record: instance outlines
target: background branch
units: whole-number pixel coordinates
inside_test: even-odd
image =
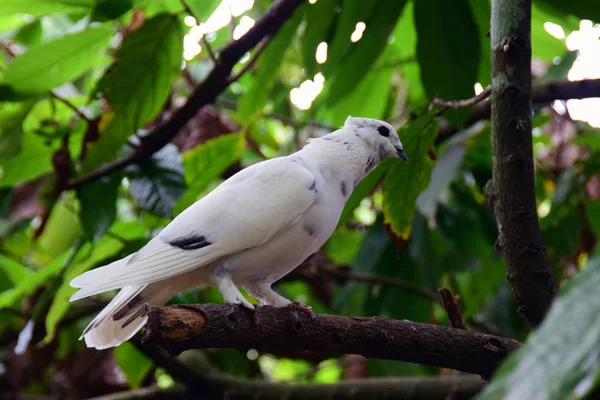
[[[533,86],[531,93],[532,95],[532,103],[536,105],[545,105],[557,100],[579,99],[600,97],[600,79],[589,79],[578,81],[555,81]],[[475,105],[472,109],[473,111],[465,126],[469,126],[481,120],[490,118],[491,114],[491,104],[490,100],[486,100]],[[458,132],[458,127],[446,123],[441,125],[438,136],[436,140],[438,144],[449,138]]]
[[[147,305],[148,323],[143,340],[144,345],[154,345],[162,347],[174,355],[188,349],[215,348],[225,347],[234,348],[253,348],[268,352],[275,352],[291,348],[304,350],[362,355],[366,357],[399,360],[453,369],[478,374],[487,380],[505,356],[521,346],[515,341],[495,336],[432,325],[376,317],[366,318],[337,316],[321,314],[315,322],[303,315],[289,310],[263,306],[257,310],[263,329],[258,328],[249,312],[230,305],[205,304],[201,305],[181,305],[165,307]]]
[[[531,0],[493,0],[492,5],[492,26],[491,30],[492,50],[492,132],[493,172],[492,184],[486,191],[497,217],[499,230],[497,248],[503,256],[508,273],[507,278],[512,286],[519,311],[533,327],[540,324],[550,306],[557,289],[541,239],[536,206],[532,142],[531,101]],[[508,14],[510,21],[502,20]]]
[[[274,35],[304,0],[276,0],[250,30],[237,41],[232,41],[219,52],[218,62],[204,81],[196,88],[182,107],[175,111],[169,120],[159,126],[141,139],[139,148],[132,154],[124,158],[108,164],[92,172],[88,175],[70,182],[68,188],[75,188],[130,165],[148,159],[172,140],[194,115],[204,106],[212,103],[229,85],[231,72],[233,68],[244,55],[266,37]]]
[[[209,379],[220,393],[219,399],[225,398],[246,399],[277,400],[281,399],[294,400],[320,400],[324,398],[367,398],[388,399],[409,398],[413,400],[445,400],[450,392],[455,400],[463,400],[470,399],[483,388],[484,382],[475,376],[449,377],[387,378],[374,378],[344,381],[334,384],[308,384],[270,383],[226,376],[209,374]],[[176,385],[170,388],[162,389],[154,387],[97,397],[92,400],[164,399],[183,398],[190,398],[191,394],[181,385]],[[211,398],[203,394],[203,398]]]

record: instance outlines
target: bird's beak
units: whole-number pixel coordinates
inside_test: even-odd
[[[396,153],[400,159],[404,160],[406,163],[408,160],[408,158],[403,149],[399,147],[395,147],[396,151]]]

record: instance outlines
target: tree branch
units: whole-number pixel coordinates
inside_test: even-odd
[[[503,256],[508,273],[507,278],[512,286],[519,311],[533,327],[539,325],[543,319],[557,290],[557,286],[549,266],[539,229],[535,195],[531,124],[531,45],[530,40],[532,0],[492,0],[491,38],[492,44],[492,135],[493,169],[492,185],[487,190],[497,218],[499,231],[497,246]]]
[[[457,329],[468,330],[464,322],[458,306],[451,292],[447,288],[443,287],[438,289],[438,292],[442,298],[443,306],[445,310],[449,320],[452,327]]]
[[[532,87],[532,103],[538,105],[545,105],[557,100],[580,99],[600,97],[600,79],[588,79],[580,81],[556,81],[538,85]],[[490,118],[491,114],[491,102],[487,100],[473,106],[473,113],[464,126],[469,126],[481,120]],[[435,142],[438,144],[449,138],[458,132],[458,127],[448,124],[440,126],[439,134]]]
[[[240,348],[253,348],[268,352],[276,352],[292,348],[301,351],[329,352],[362,355],[366,357],[399,360],[453,369],[478,374],[487,380],[505,356],[521,346],[515,341],[495,336],[426,324],[395,320],[379,317],[365,318],[328,315],[322,314],[315,322],[301,313],[270,307],[260,307],[257,312],[261,322],[261,328],[257,327],[249,311],[230,305],[205,304],[201,305],[181,305],[165,307],[147,305],[148,324],[143,339],[144,345],[154,345],[163,347],[173,355],[188,349],[217,348],[223,347]]]
[[[220,51],[218,59],[219,63],[215,66],[207,77],[193,92],[183,106],[173,113],[170,119],[156,128],[141,139],[139,148],[129,156],[106,165],[92,172],[88,175],[70,182],[69,189],[75,188],[130,165],[148,159],[172,140],[194,115],[204,106],[212,103],[228,86],[232,69],[244,55],[266,37],[275,35],[281,27],[291,16],[297,8],[304,0],[276,0],[251,29],[237,41],[232,41]]]
[[[404,377],[374,378],[344,381],[333,384],[309,384],[271,383],[212,374],[208,377],[220,391],[220,399],[226,398],[245,399],[278,400],[282,399],[293,400],[315,400],[340,398],[367,398],[388,399],[409,398],[413,400],[445,400],[450,392],[455,400],[463,400],[470,399],[483,388],[484,383],[481,379],[472,376],[452,377],[422,377],[408,378]],[[139,389],[134,391],[122,392],[94,398],[93,400],[167,399],[193,398],[192,394],[179,384],[170,388],[162,389],[155,387]]]

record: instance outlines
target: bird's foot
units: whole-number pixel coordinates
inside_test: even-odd
[[[237,304],[237,306],[241,308],[245,312],[249,314],[253,322],[258,329],[262,331],[262,325],[260,321],[260,318],[258,314],[258,308],[254,306],[250,308],[246,305],[242,303]]]
[[[289,304],[288,303],[287,308],[293,311],[298,311],[303,313],[309,317],[310,319],[314,321],[318,319],[317,315],[310,306],[301,304],[297,302],[293,302]]]

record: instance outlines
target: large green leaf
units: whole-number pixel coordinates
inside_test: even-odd
[[[596,0],[574,0],[570,1],[556,0],[541,0],[537,2],[542,6],[546,6],[547,5],[552,7],[558,11],[563,13],[575,15],[581,19],[589,19],[595,22],[600,22],[600,9]]]
[[[92,21],[98,21],[102,22],[111,20],[119,17],[129,11],[133,6],[134,0],[95,0],[96,3],[91,13],[91,17]]]
[[[54,150],[52,146],[46,144],[44,139],[39,136],[32,134],[23,135],[21,151],[13,157],[5,160],[0,160],[0,188],[5,187],[12,186],[19,183],[31,180],[39,176],[52,171],[51,155]]]
[[[437,125],[434,120],[434,113],[429,113],[397,131],[403,143],[404,149],[409,158],[408,163],[398,160],[394,160],[394,164],[389,168],[383,183],[383,207],[385,222],[398,237],[407,239],[410,233],[411,223],[415,208],[416,199],[419,195],[428,185],[432,169],[434,164],[429,153],[432,148],[437,131]]]
[[[600,258],[596,257],[589,260],[586,268],[564,287],[560,295],[554,302],[545,320],[524,347],[505,360],[492,379],[492,383],[476,398],[480,400],[505,398],[505,399],[555,400],[584,398],[598,382],[600,355],[600,309]]]
[[[9,158],[15,155],[20,151],[23,132],[23,122],[32,107],[32,103],[7,103],[0,108],[0,160]]]
[[[69,257],[70,250],[68,250],[47,266],[43,267],[36,271],[30,274],[17,285],[11,289],[0,293],[0,309],[12,306],[23,297],[31,294],[41,286],[43,285],[61,269],[65,260]]]
[[[126,175],[130,181],[129,189],[130,193],[138,205],[144,209],[164,218],[172,218],[172,210],[178,199],[184,193],[186,186],[183,175],[182,158],[175,145],[169,144],[162,149],[158,153],[154,154],[152,158],[141,165],[136,165],[126,170]]]
[[[283,59],[283,55],[290,44],[303,17],[305,8],[301,7],[295,11],[292,18],[286,22],[265,49],[257,60],[256,67],[258,71],[252,78],[248,91],[239,98],[236,116],[239,121],[242,125],[246,125],[264,108],[269,98],[269,89],[272,84]]]
[[[472,11],[473,17],[478,29],[478,36],[480,40],[480,46],[481,52],[479,66],[478,80],[484,87],[490,84],[491,78],[491,45],[488,33],[490,29],[491,13],[491,7],[490,0],[468,0]]]
[[[344,224],[351,216],[353,212],[363,199],[373,191],[376,186],[380,183],[385,174],[391,166],[393,162],[391,159],[386,159],[372,171],[356,186],[345,205],[338,223],[338,228]]]
[[[76,258],[64,275],[63,280],[55,295],[47,315],[45,323],[46,329],[46,336],[44,340],[47,344],[54,339],[58,325],[69,309],[71,304],[69,299],[78,289],[70,286],[70,281],[76,277],[97,265],[105,262],[109,259],[114,258],[125,246],[122,240],[105,236],[92,247],[89,244],[80,250],[80,256]],[[119,222],[115,223],[111,230],[111,233],[118,235],[120,239],[131,241],[145,237],[145,229],[136,221],[131,222]]]
[[[177,205],[173,213],[177,214],[195,201],[197,197],[212,181],[220,176],[241,154],[245,144],[244,136],[240,133],[234,133],[217,137],[208,141],[202,145],[198,146],[184,154],[183,159],[185,175],[184,176],[188,189]]]
[[[107,71],[98,84],[98,90],[103,93],[109,104],[114,115],[109,127],[103,133],[89,153],[84,164],[84,170],[95,169],[105,161],[115,156],[130,135],[135,133],[137,128],[153,119],[163,107],[168,97],[171,84],[179,72],[182,58],[182,26],[177,16],[160,14],[149,20],[138,30],[126,37],[116,55],[117,62]]]
[[[90,12],[95,2],[94,0],[2,0],[0,3],[0,15],[5,16],[16,14],[27,14],[37,16],[54,13],[75,13],[82,14]]]
[[[306,69],[307,76],[312,77],[316,72],[317,65],[315,56],[318,45],[322,42],[326,42],[329,36],[330,26],[334,20],[334,16],[335,8],[338,4],[338,0],[321,0],[316,3],[309,6],[307,10],[306,26],[304,36],[302,40],[302,55],[304,68]]]
[[[142,353],[130,342],[126,342],[115,348],[115,356],[117,363],[125,375],[128,383],[131,388],[138,388],[153,366],[153,362]]]
[[[418,34],[417,55],[420,65],[422,82],[429,97],[440,97],[451,100],[469,98],[473,96],[473,85],[478,80],[479,66],[481,59],[481,42],[480,33],[467,0],[456,0],[450,2],[446,0],[420,0],[415,2],[415,21]],[[469,110],[452,110],[445,115],[455,122],[461,122],[468,114]]]
[[[364,22],[371,14],[371,12],[376,3],[375,1],[367,1],[343,0],[341,4],[341,11],[339,15],[334,35],[328,47],[328,55],[326,64],[324,66],[324,75],[328,78],[336,71],[340,61],[353,45],[349,38],[356,28],[357,22]]]
[[[187,4],[189,8],[193,13],[193,16],[197,19],[198,23],[203,22],[208,19],[220,4],[220,0],[182,0]]]
[[[3,271],[14,285],[17,285],[21,282],[27,279],[31,274],[31,272],[26,266],[15,260],[0,254],[0,271]]]
[[[111,26],[100,26],[82,31],[53,41],[32,46],[27,52],[13,60],[4,76],[3,84],[8,85],[12,90],[23,93],[40,94],[77,78],[96,63],[100,53],[107,45],[113,34]]]
[[[82,186],[78,191],[78,195],[81,203],[81,211],[80,216],[86,239],[90,241],[95,242],[101,238],[107,231],[116,218],[116,205],[118,190],[120,183],[121,176],[117,172],[107,176],[105,176],[95,181]]]
[[[351,93],[333,105],[328,102],[329,98],[323,101],[324,105],[318,108],[318,114],[320,118],[326,120],[333,126],[341,126],[349,115],[362,117],[379,119],[383,118],[386,107],[389,101],[389,96],[391,89],[390,81],[393,74],[393,69],[389,68],[388,69],[376,70],[371,71],[366,78],[361,81],[358,85],[350,89]],[[320,100],[317,104],[323,104]]]
[[[353,45],[336,70],[328,84],[327,103],[331,105],[335,104],[351,92],[367,74],[387,45],[390,36],[403,10],[406,0],[398,0],[396,1],[380,1],[375,4],[371,15],[366,22],[366,28],[360,41]],[[379,93],[380,98],[384,96]]]

